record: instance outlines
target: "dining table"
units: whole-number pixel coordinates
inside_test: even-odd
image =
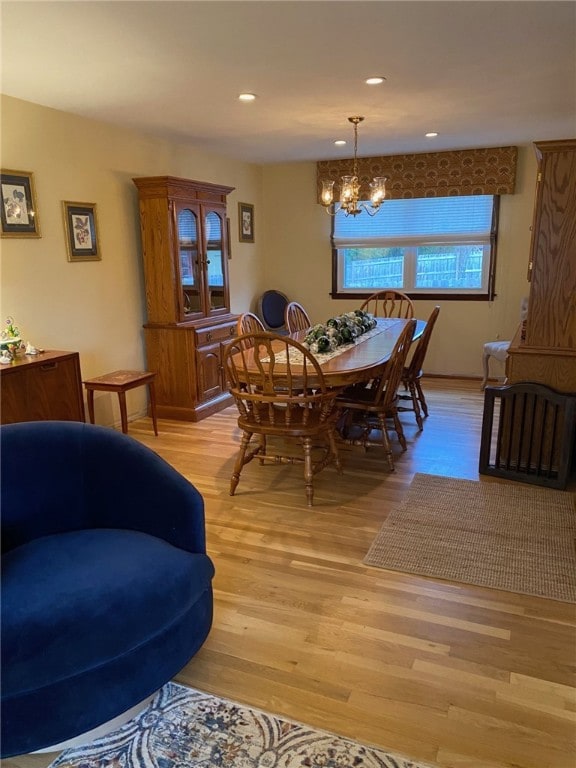
[[[376,318],[375,328],[360,336],[352,343],[341,346],[329,353],[315,353],[314,355],[319,364],[323,374],[326,386],[330,388],[343,388],[360,382],[364,382],[381,375],[391,355],[397,340],[409,320],[398,318]],[[427,321],[417,319],[413,342],[422,335]],[[302,344],[307,334],[308,330],[301,330],[287,335]],[[248,371],[253,358],[253,350],[249,349],[244,352]],[[282,366],[277,357],[275,368],[280,379],[282,375]]]

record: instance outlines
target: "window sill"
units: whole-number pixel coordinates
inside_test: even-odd
[[[440,292],[434,293],[405,292],[407,296],[414,301],[417,300],[425,300],[462,301],[492,301],[496,296],[491,296],[487,293],[475,294],[451,292]],[[386,290],[386,288],[376,288],[369,292],[330,292],[331,299],[342,300],[358,299],[365,300],[375,293],[382,290]]]

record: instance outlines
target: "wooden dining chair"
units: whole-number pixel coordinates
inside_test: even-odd
[[[423,366],[430,339],[440,310],[440,306],[435,306],[418,341],[413,355],[404,369],[402,375],[402,383],[409,394],[398,395],[401,401],[411,401],[411,406],[398,406],[398,411],[414,411],[416,419],[420,432],[423,428],[422,412],[428,417],[428,408],[421,384],[421,379],[423,372]]]
[[[412,301],[405,293],[392,289],[388,289],[374,293],[361,305],[360,309],[371,313],[376,317],[395,317],[399,318],[410,319],[414,317],[414,306]]]
[[[337,398],[342,437],[347,442],[354,445],[361,445],[366,449],[368,445],[379,445],[384,447],[390,471],[394,471],[394,464],[391,445],[387,429],[387,419],[391,418],[401,446],[404,451],[407,447],[402,425],[398,416],[398,391],[406,359],[416,329],[416,320],[411,318],[398,338],[382,375],[371,382],[371,386],[353,386],[343,391]],[[380,441],[372,440],[370,435],[377,430],[381,433]]]
[[[241,444],[230,483],[230,495],[234,495],[243,467],[256,456],[261,462],[286,463],[303,462],[307,504],[313,506],[313,476],[330,464],[334,463],[339,474],[341,469],[336,442],[336,398],[338,390],[328,389],[320,366],[311,353],[298,342],[288,337],[265,332],[244,334],[232,342],[225,351],[224,366],[230,391],[239,411],[238,425],[242,432]],[[275,445],[275,453],[269,453],[268,437],[294,440],[301,455],[295,455]],[[323,443],[321,456],[313,459],[312,446],[316,450],[319,442]],[[253,434],[259,437],[258,443],[250,447]]]
[[[265,331],[265,328],[259,317],[253,313],[249,312],[245,312],[239,316],[237,323],[237,337],[250,333],[256,333]]]
[[[286,306],[285,315],[285,323],[289,333],[293,333],[300,330],[308,330],[312,325],[310,318],[303,306],[297,302],[293,301]]]

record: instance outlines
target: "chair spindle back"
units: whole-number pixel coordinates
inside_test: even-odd
[[[245,312],[238,318],[237,325],[237,336],[242,336],[249,333],[256,333],[265,331],[265,327],[258,316],[251,312]]]
[[[371,296],[361,305],[360,309],[371,313],[376,317],[394,317],[406,319],[410,319],[414,317],[414,306],[412,301],[405,293],[395,290],[390,289],[375,293]]]
[[[312,324],[309,316],[303,306],[297,302],[290,302],[287,306],[285,312],[285,323],[289,333],[293,333],[300,330],[308,330]]]
[[[378,381],[377,386],[377,391],[375,395],[375,403],[379,404],[380,409],[385,411],[392,408],[396,400],[398,391],[402,378],[405,362],[412,342],[416,327],[416,319],[411,319],[407,324],[398,338],[382,376]]]

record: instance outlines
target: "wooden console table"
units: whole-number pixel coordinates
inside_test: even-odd
[[[144,385],[148,385],[150,400],[150,410],[155,435],[158,436],[156,412],[156,402],[154,381],[156,376],[155,372],[120,370],[84,381],[84,385],[87,391],[87,400],[90,423],[95,424],[94,403],[94,390],[113,392],[118,394],[121,418],[122,432],[127,435],[128,429],[126,402],[126,391]]]
[[[0,420],[2,424],[43,420],[56,420],[85,421],[79,354],[75,352],[57,351],[46,351],[34,356],[20,354],[10,364],[0,365]]]

